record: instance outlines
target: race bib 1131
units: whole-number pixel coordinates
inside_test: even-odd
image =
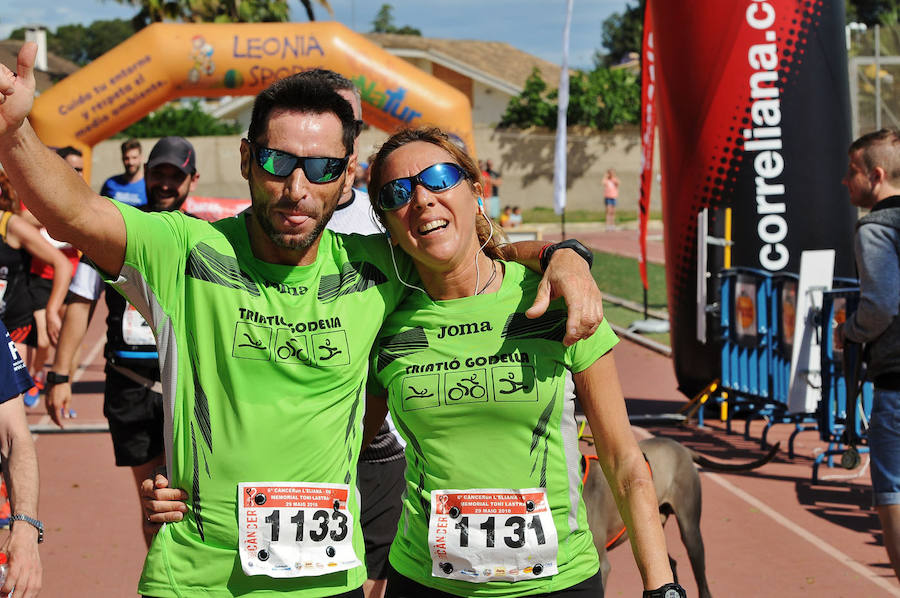
[[[518,581],[549,576],[557,573],[558,538],[544,488],[519,490],[505,489],[438,490],[431,492],[431,515],[429,523],[429,546],[433,563],[432,576],[478,583],[492,581]]]

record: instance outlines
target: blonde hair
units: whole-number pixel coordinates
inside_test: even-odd
[[[441,129],[434,127],[421,127],[400,130],[387,139],[371,161],[369,169],[370,179],[369,185],[371,202],[375,213],[382,225],[387,229],[385,211],[378,205],[378,197],[385,183],[384,172],[386,161],[392,152],[410,143],[417,142],[429,143],[442,149],[450,155],[454,163],[461,168],[474,195],[475,183],[483,184],[480,170],[471,156],[455,144]],[[480,245],[484,244],[483,252],[493,259],[507,259],[511,257],[506,248],[508,241],[498,224],[493,226],[485,218],[476,218],[476,232]]]
[[[7,174],[2,170],[0,170],[0,211],[10,211],[16,214],[20,213],[20,205],[15,191]]]

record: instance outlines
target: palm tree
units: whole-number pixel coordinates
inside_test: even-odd
[[[120,3],[140,8],[138,14],[132,19],[136,30],[152,23],[167,20],[198,22],[287,22],[290,17],[290,8],[287,0],[115,0]],[[310,21],[315,21],[312,0],[299,0],[305,10]],[[327,0],[316,0],[316,2],[327,10],[332,17],[334,13]]]

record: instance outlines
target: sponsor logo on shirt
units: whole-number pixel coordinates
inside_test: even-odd
[[[475,322],[458,325],[442,326],[439,334],[436,338],[441,339],[447,337],[452,337],[494,331],[489,321],[483,321],[479,323]]]

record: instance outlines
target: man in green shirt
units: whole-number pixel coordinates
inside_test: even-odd
[[[350,105],[327,86],[293,77],[277,82],[257,97],[247,139],[241,141],[241,173],[249,182],[253,211],[211,224],[176,213],[145,213],[98,196],[38,140],[26,119],[33,100],[33,44],[20,51],[17,75],[0,66],[0,158],[26,203],[54,236],[81,248],[149,322],[157,339],[166,416],[167,465],[172,486],[187,489],[189,510],[183,521],[162,527],[148,555],[139,590],[147,596],[226,596],[240,595],[357,596],[365,575],[355,479],[360,440],[367,358],[378,329],[406,292],[395,275],[413,276],[408,260],[394,262],[384,236],[335,235],[324,229],[341,195],[349,188],[355,125]],[[558,251],[552,266],[570,285],[569,341],[593,332],[600,321],[599,294],[584,263],[572,251]],[[538,247],[526,245],[520,251],[529,265],[537,263]],[[542,312],[550,296],[547,285],[532,315]]]

